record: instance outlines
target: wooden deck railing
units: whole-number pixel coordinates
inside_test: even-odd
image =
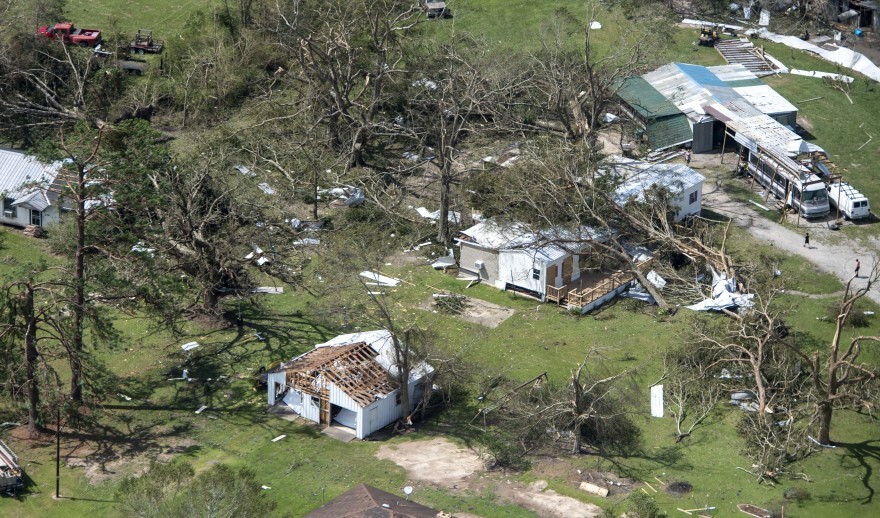
[[[595,286],[581,290],[572,290],[565,294],[566,287],[558,288],[548,286],[546,299],[562,304],[564,298],[569,306],[582,308],[600,298],[620,287],[634,280],[636,277],[631,271],[624,272],[616,272]],[[649,268],[653,263],[653,257],[638,264],[638,268],[643,272]]]
[[[567,286],[557,287],[559,288],[549,285],[547,285],[545,300],[555,302],[561,304],[565,298],[567,294]]]

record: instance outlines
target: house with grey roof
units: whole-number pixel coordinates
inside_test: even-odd
[[[5,149],[0,149],[0,191],[3,197],[3,209],[0,215],[0,223],[21,227],[32,225],[43,227],[58,221],[60,210],[59,196],[61,189],[57,183],[61,162],[47,164],[20,151]]]
[[[444,515],[438,511],[412,501],[407,497],[403,497],[386,492],[365,484],[360,484],[306,515],[307,518],[342,518],[346,517],[397,518],[435,518]]]
[[[676,210],[675,218],[679,221],[689,216],[701,214],[702,187],[705,180],[703,176],[684,164],[676,163],[649,163],[617,156],[606,159],[605,173],[614,175],[617,186],[614,195],[615,202],[621,206],[633,200],[645,202],[647,193],[652,189],[664,189],[670,193],[669,199],[670,209]]]
[[[460,232],[457,240],[460,250],[460,271],[503,290],[519,291],[543,300],[549,287],[561,287],[578,281],[582,273],[587,267],[594,248],[594,243],[604,241],[605,234],[592,228],[566,229],[559,228],[535,230],[522,223],[488,219]]]

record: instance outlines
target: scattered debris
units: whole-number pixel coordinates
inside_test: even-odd
[[[284,292],[283,287],[277,287],[266,286],[262,287],[257,287],[250,290],[251,293],[256,293],[277,294],[283,294]]]
[[[195,414],[200,414],[209,407],[206,405],[204,405],[195,411]]]
[[[276,191],[267,183],[263,182],[263,183],[258,184],[258,187],[261,191],[267,195],[275,195]]]
[[[121,398],[127,401],[131,401],[132,399],[132,398],[126,395],[120,393],[116,394]]]
[[[195,341],[194,341],[182,345],[181,347],[183,351],[188,352],[193,350],[198,347],[199,347],[199,343]]]
[[[757,518],[772,518],[773,514],[767,510],[751,504],[738,504],[737,507],[739,511],[750,516]]]
[[[609,490],[607,489],[588,482],[580,482],[579,489],[587,492],[604,498],[608,496]]]
[[[332,197],[341,201],[346,206],[351,207],[361,205],[365,200],[364,191],[359,188],[349,185],[343,185],[338,187],[327,189],[318,190],[318,200],[323,196]]]
[[[272,439],[271,442],[277,442],[287,437],[286,434],[282,434]]]
[[[596,21],[591,21],[589,27],[590,29],[594,30],[598,30],[602,28],[602,24],[600,22]]]
[[[363,271],[358,275],[381,287],[397,287],[401,283],[400,279],[385,276],[377,272],[367,271]]]
[[[716,272],[715,269],[710,267],[713,279],[712,284],[712,298],[706,299],[696,304],[685,307],[695,311],[719,311],[735,307],[748,308],[754,305],[752,300],[755,295],[749,294],[740,294],[737,290],[735,277],[728,279],[726,274]]]
[[[812,437],[813,436],[808,435],[807,437],[813,442],[818,445],[825,448],[837,448],[835,447],[837,446],[828,444],[828,445],[820,443],[819,441]]]
[[[433,224],[440,220],[440,211],[438,210],[432,212],[427,210],[425,207],[419,207],[414,210],[423,218],[430,220]],[[461,223],[461,213],[454,211],[448,211],[447,220],[452,223],[459,224]]]
[[[262,484],[261,489],[265,490],[269,490],[272,488],[269,486],[263,485]]]
[[[845,75],[825,72],[817,71],[809,71],[797,69],[790,69],[791,74],[810,77],[827,78],[831,79],[835,81],[840,81],[849,84],[853,82],[855,78]],[[819,96],[816,100],[821,99]]]
[[[765,211],[769,211],[771,210],[767,207],[753,200],[748,200],[749,202],[762,209]]]

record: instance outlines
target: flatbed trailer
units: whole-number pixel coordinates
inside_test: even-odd
[[[22,476],[22,471],[18,463],[18,458],[4,442],[0,440],[0,491],[5,493],[12,494],[23,488],[24,484]]]
[[[164,41],[153,39],[152,30],[142,29],[138,29],[133,41],[129,44],[128,51],[135,54],[144,54],[148,53],[153,54],[161,53],[164,47]]]

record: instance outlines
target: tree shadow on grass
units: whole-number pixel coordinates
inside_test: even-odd
[[[850,455],[841,458],[842,463],[845,459],[852,458],[865,470],[861,479],[863,485],[868,492],[861,502],[865,504],[872,503],[875,494],[875,490],[871,481],[873,475],[874,465],[880,465],[880,440],[873,440],[857,443],[836,443],[837,447],[846,449]]]

